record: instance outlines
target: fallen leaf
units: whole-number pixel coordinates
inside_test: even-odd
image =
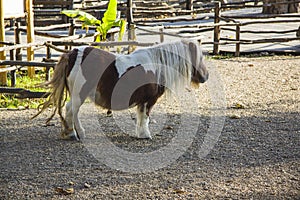
[[[245,106],[243,104],[239,103],[235,103],[232,107],[231,105],[231,108],[236,109],[245,109]]]
[[[55,191],[60,194],[65,195],[67,195],[74,194],[75,190],[74,192],[74,188],[67,188],[65,189],[61,187],[57,187],[56,189],[55,187]]]
[[[174,189],[174,193],[178,194],[182,194],[185,193],[184,189]]]
[[[174,127],[167,125],[169,126],[165,126],[165,129],[172,130],[173,128]]]
[[[254,64],[252,63],[248,63],[248,67],[254,67]]]

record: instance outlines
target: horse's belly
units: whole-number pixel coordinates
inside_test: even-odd
[[[136,102],[132,102],[130,99],[126,101],[126,99],[118,98],[112,98],[112,96],[110,95],[106,95],[98,91],[95,93],[95,97],[94,99],[92,98],[95,104],[102,107],[103,108],[113,110],[122,110],[126,109],[131,108],[137,105],[137,103]]]

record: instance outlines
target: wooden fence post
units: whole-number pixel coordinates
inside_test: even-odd
[[[50,71],[51,67],[46,67],[45,71],[46,73],[46,79],[45,77],[46,81],[50,81],[51,79],[50,75]],[[51,49],[48,45],[46,48],[46,59],[49,60],[51,59]]]
[[[71,26],[70,24],[68,36],[72,36],[75,35],[75,30],[76,32],[74,20],[72,19],[70,19]],[[72,48],[72,46],[67,46],[66,44],[65,49],[67,50],[71,50]]]
[[[186,10],[191,10],[192,12],[193,8],[193,0],[186,0]]]
[[[214,29],[214,42],[213,53],[215,54],[219,54],[219,49],[220,33],[220,26],[215,26]],[[214,22],[215,24],[220,22],[220,14],[221,2],[215,2],[215,9]]]
[[[132,4],[132,0],[127,0],[127,19],[128,27],[129,29],[130,25],[134,23],[133,19]]]
[[[135,27],[136,29],[135,24],[131,24],[129,27],[128,34],[128,41],[134,41],[136,40],[135,29]],[[132,45],[129,45],[128,52],[129,53],[130,53],[134,51],[136,47]]]
[[[236,57],[240,56],[240,24],[236,25],[236,43],[237,41],[236,45],[236,49],[235,54]]]
[[[164,35],[163,31],[164,33],[164,28],[161,28],[159,29],[160,33],[160,42],[163,43],[164,41]]]
[[[34,0],[26,0],[27,21],[27,43],[33,43],[34,41],[34,22],[33,3],[32,1]],[[27,60],[30,61],[34,60],[34,52],[33,47],[28,47],[27,50]],[[28,76],[31,78],[33,78],[35,74],[35,68],[33,67],[28,67]]]
[[[15,37],[15,44],[21,44],[21,35],[20,26],[20,22],[16,22],[15,25],[15,33],[14,31]],[[17,60],[22,60],[22,49],[20,48],[18,49],[16,49],[16,53],[15,58]]]
[[[3,0],[0,0],[0,41],[5,41],[5,28],[4,19],[4,15]],[[0,73],[0,85],[7,85],[7,72],[2,72],[4,73]],[[0,60],[5,60],[6,58],[6,56],[5,51],[1,51],[0,54]],[[7,66],[0,66],[0,68],[4,68]],[[5,45],[1,44],[0,43],[0,47],[2,47]]]
[[[11,87],[15,87],[16,85],[16,70],[13,70],[10,72],[11,76]],[[13,61],[15,57],[14,54],[14,50],[10,50],[10,60]]]

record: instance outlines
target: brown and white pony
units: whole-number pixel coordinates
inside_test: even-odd
[[[52,105],[55,107],[54,112],[47,121],[48,123],[56,113],[58,113],[63,125],[62,137],[66,139],[71,138],[79,140],[79,135],[84,135],[84,130],[78,118],[79,108],[89,96],[97,105],[110,110],[119,110],[126,109],[130,107],[137,106],[136,134],[138,138],[152,138],[148,127],[150,111],[157,100],[166,91],[177,91],[184,88],[186,84],[194,83],[197,84],[205,82],[208,78],[208,72],[203,61],[203,55],[200,47],[197,42],[183,40],[171,43],[166,43],[146,48],[139,49],[128,55],[119,55],[95,48],[86,46],[74,49],[68,53],[63,54],[55,68],[54,74],[51,81],[47,83],[52,89],[49,99],[43,104],[42,108],[36,116]],[[66,101],[67,94],[70,94],[70,100],[66,105],[66,114],[63,118],[62,109]]]

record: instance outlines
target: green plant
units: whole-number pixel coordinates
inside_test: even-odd
[[[89,26],[96,26],[96,30],[98,33],[95,40],[96,42],[105,41],[106,39],[107,33],[112,27],[117,26],[115,27],[120,27],[119,36],[119,41],[121,41],[123,37],[125,31],[126,23],[124,20],[117,20],[117,0],[110,0],[106,12],[104,13],[104,17],[100,20],[91,15],[90,14],[83,11],[77,10],[65,10],[61,12],[71,18],[77,18],[84,23],[82,23],[82,28],[87,28],[87,30]]]
[[[44,99],[40,98],[32,99],[27,98],[25,99],[20,99],[16,98],[16,95],[12,94],[0,94],[0,108],[11,109],[19,109],[32,108],[36,108],[42,103],[43,103]],[[20,71],[17,75],[17,87],[19,88],[23,88],[27,90],[39,92],[45,92],[49,90],[47,89],[36,86],[42,82],[40,81],[45,79],[45,73],[42,72],[37,74],[34,78],[30,78],[21,72]],[[8,77],[8,80],[10,80],[10,77]]]

